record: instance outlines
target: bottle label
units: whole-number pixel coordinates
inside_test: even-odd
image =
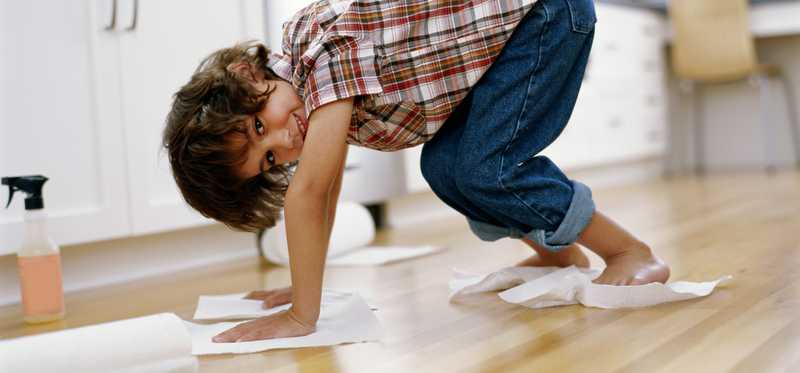
[[[18,263],[24,315],[44,315],[62,312],[64,307],[60,253],[51,255],[24,257],[18,257]]]

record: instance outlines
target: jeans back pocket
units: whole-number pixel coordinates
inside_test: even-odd
[[[594,28],[596,21],[595,6],[594,8],[593,0],[565,0],[568,6],[571,18],[572,28],[575,32],[587,34],[591,32]]]

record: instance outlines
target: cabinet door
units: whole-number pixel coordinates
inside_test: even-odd
[[[192,73],[202,59],[217,49],[230,46],[237,42],[263,38],[261,0],[166,0],[120,0],[120,20],[123,30],[119,35],[120,39],[124,124],[130,183],[131,213],[133,233],[140,234],[192,226],[210,222],[185,204],[173,181],[166,153],[160,149],[161,135],[173,94],[188,81]]]
[[[422,174],[420,162],[421,162],[422,145],[414,147],[402,150],[402,152],[406,183],[406,188],[409,193],[413,193],[432,190]]]
[[[352,201],[364,204],[370,204],[379,203],[407,192],[403,164],[403,159],[400,154],[393,152],[383,152],[356,146],[350,146],[344,174],[340,196],[340,200]]]
[[[51,179],[44,186],[45,206],[51,217],[50,228],[53,237],[59,244],[69,244],[123,236],[129,233],[123,141],[119,116],[118,53],[115,36],[102,28],[112,17],[107,3],[89,1],[69,2],[54,0],[0,1],[0,131],[0,176],[43,174]],[[21,241],[24,194],[17,193],[9,209],[0,208],[0,255],[15,252]],[[4,208],[8,196],[6,187],[0,194]]]
[[[618,162],[633,161],[663,154],[663,134],[665,130],[666,107],[663,103],[665,98],[662,33],[665,19],[653,11],[600,3],[596,3],[598,21],[588,67],[572,117],[563,134],[544,152],[564,169],[596,166]]]

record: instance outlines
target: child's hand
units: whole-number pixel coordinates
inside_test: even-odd
[[[277,338],[303,336],[315,332],[315,326],[305,325],[292,315],[292,309],[260,318],[240,324],[213,337],[212,341],[218,343],[252,341]]]
[[[290,303],[292,294],[292,287],[285,287],[271,290],[261,290],[253,291],[247,294],[243,299],[261,300],[263,301],[262,308],[266,309]]]

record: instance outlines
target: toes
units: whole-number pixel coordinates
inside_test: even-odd
[[[614,285],[614,280],[603,275],[601,275],[592,282],[596,284],[607,285]]]
[[[516,264],[516,266],[520,267],[525,266],[541,266],[542,262],[541,258],[537,255],[534,255]]]
[[[604,273],[592,282],[596,284],[606,285],[619,286],[628,285],[628,279],[624,277],[613,276],[607,275]]]
[[[267,296],[267,292],[266,291],[262,291],[258,290],[260,291],[252,291],[247,294],[243,299],[262,300]]]

